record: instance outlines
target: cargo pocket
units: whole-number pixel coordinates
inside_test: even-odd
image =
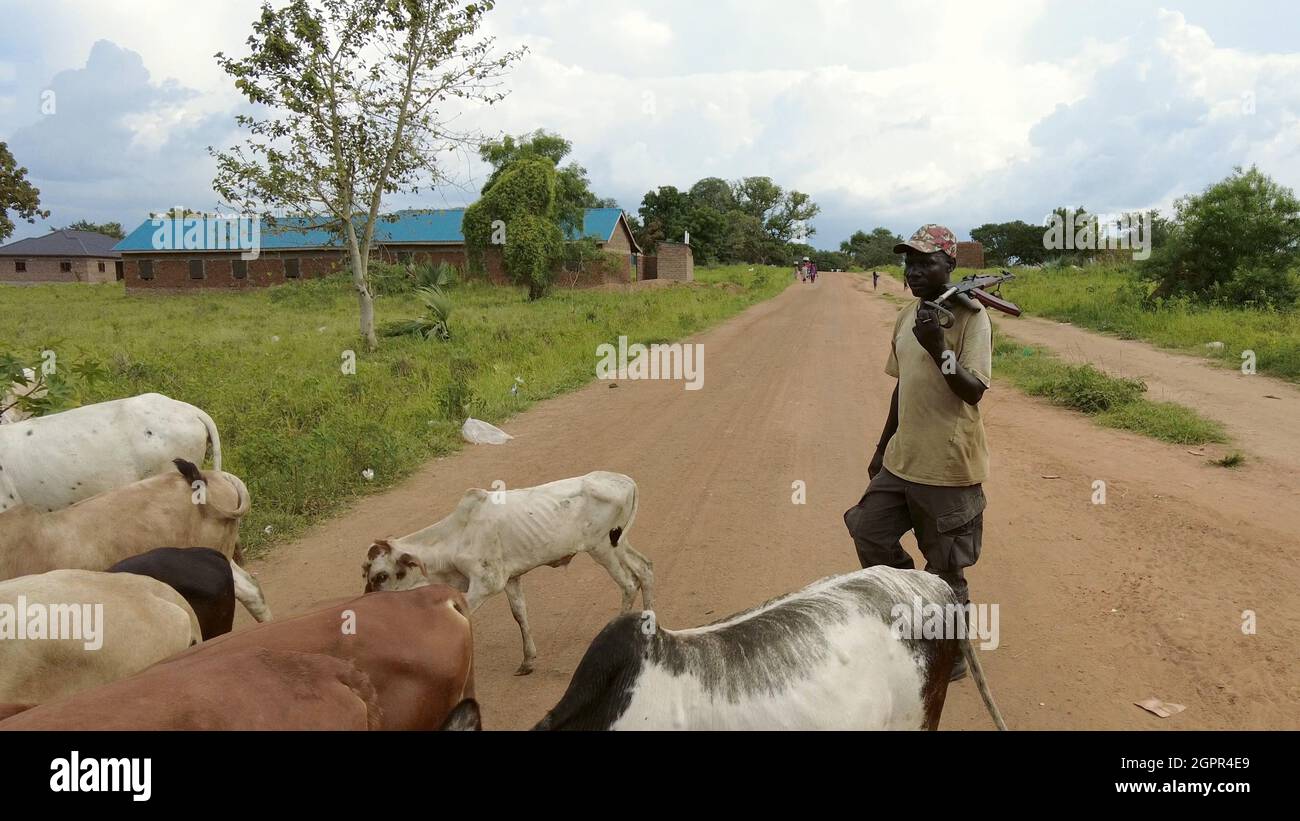
[[[935,529],[937,533],[937,557],[926,559],[940,569],[952,572],[974,565],[979,558],[982,539],[982,515],[987,503],[981,487],[977,486],[953,498],[946,500],[935,517]]]

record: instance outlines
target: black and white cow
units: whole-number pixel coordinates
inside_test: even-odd
[[[231,562],[219,551],[205,547],[180,548],[162,547],[123,560],[109,567],[107,573],[130,573],[151,577],[168,585],[183,597],[197,616],[204,641],[232,631],[236,599],[236,583]]]
[[[898,614],[928,605],[960,609],[949,585],[927,572],[875,567],[818,581],[808,587],[707,626],[673,631],[658,626],[652,611],[624,614],[608,624],[590,645],[560,702],[533,728],[540,730],[693,730],[934,729],[938,727],[952,668],[959,654],[964,654],[984,702],[999,729],[1006,729],[967,638],[905,638],[897,627]]]

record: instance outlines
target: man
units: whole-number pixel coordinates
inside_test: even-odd
[[[877,290],[878,283],[879,279],[879,271],[872,271],[873,285],[873,291]]]
[[[857,505],[843,514],[863,568],[882,564],[906,570],[915,566],[898,539],[913,529],[928,570],[951,584],[960,602],[969,604],[969,591],[963,570],[979,560],[985,499],[981,486],[987,474],[988,456],[979,403],[991,380],[991,326],[986,312],[971,299],[946,303],[955,316],[951,329],[941,328],[936,312],[921,303],[938,297],[946,287],[955,268],[956,238],[946,227],[930,224],[919,229],[908,241],[895,246],[894,253],[905,254],[905,281],[916,298],[898,313],[885,372],[897,378],[886,423],[868,470],[870,485]],[[965,659],[959,659],[952,680],[966,676]]]

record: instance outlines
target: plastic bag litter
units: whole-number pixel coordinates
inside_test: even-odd
[[[514,437],[486,422],[468,417],[462,427],[462,436],[465,441],[474,444],[503,444]]]

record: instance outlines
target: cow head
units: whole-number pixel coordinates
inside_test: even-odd
[[[363,576],[366,580],[365,589],[367,593],[379,590],[404,590],[428,585],[432,581],[425,565],[420,559],[408,553],[395,550],[387,540],[379,540],[372,544],[367,555],[367,560],[363,565]]]

